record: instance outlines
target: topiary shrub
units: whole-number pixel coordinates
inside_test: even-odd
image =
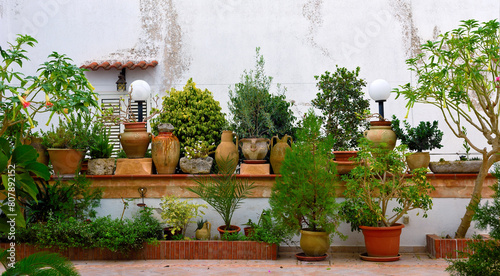
[[[194,147],[198,141],[208,142],[209,145],[214,144],[219,144],[222,129],[226,122],[225,118],[225,114],[221,112],[221,108],[219,102],[214,100],[212,93],[208,89],[202,90],[197,88],[191,77],[182,90],[176,90],[172,88],[168,95],[163,98],[162,106],[163,112],[156,118],[152,120],[151,124],[154,135],[158,134],[157,126],[161,123],[170,123],[175,127],[174,134],[179,140],[181,148],[181,153],[184,153],[186,146]]]

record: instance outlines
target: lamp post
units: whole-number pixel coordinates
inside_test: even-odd
[[[383,104],[390,96],[391,88],[388,82],[382,79],[377,79],[370,84],[369,89],[369,94],[371,98],[377,102],[378,102],[379,106],[379,113],[382,121],[384,117],[384,111]]]
[[[149,98],[151,91],[151,89],[148,83],[142,80],[136,80],[130,84],[130,87],[131,99],[137,102],[138,104],[138,122],[142,122],[143,120],[143,103]]]

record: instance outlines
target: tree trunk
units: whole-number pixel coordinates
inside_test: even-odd
[[[497,162],[500,158],[498,158],[498,154],[494,154],[493,156],[486,160],[484,159],[479,173],[476,179],[471,199],[466,209],[466,211],[457,230],[455,234],[455,238],[464,238],[471,224],[472,218],[475,213],[475,211],[480,202],[482,195],[483,184],[485,179],[488,174],[489,169],[493,163]]]

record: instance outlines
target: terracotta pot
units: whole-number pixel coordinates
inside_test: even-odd
[[[395,148],[397,138],[395,133],[392,129],[390,121],[370,121],[370,129],[364,132],[364,137],[373,142],[375,147],[381,146],[385,149],[391,150]]]
[[[246,237],[248,237],[252,235],[253,235],[254,229],[253,227],[244,227],[244,233]]]
[[[356,167],[359,163],[355,161],[333,161],[336,165],[337,173],[340,174],[346,174],[350,173],[350,171]]]
[[[219,231],[221,239],[223,237],[224,233],[229,232],[227,233],[234,234],[238,234],[240,232],[241,228],[237,226],[233,225],[230,225],[230,229],[228,230],[226,230],[226,226],[225,225],[221,226],[220,226],[216,229]]]
[[[366,249],[368,256],[377,257],[386,257],[397,256],[399,252],[400,238],[401,232],[405,225],[399,224],[395,224],[394,226],[388,227],[374,227],[360,226],[364,236]]]
[[[211,226],[210,222],[205,222],[202,228],[203,229],[197,229],[195,233],[195,238],[198,240],[210,240],[211,234]]]
[[[334,157],[335,157],[335,161],[353,161],[353,159],[357,157],[357,151],[333,151]]]
[[[409,155],[406,158],[407,163],[410,170],[413,170],[419,168],[427,168],[429,165],[430,161],[430,157],[429,152],[417,152]]]
[[[51,147],[48,151],[51,163],[53,167],[55,174],[75,174],[82,161],[84,157],[84,151],[72,149],[52,149]]]
[[[287,143],[290,138],[290,144],[294,142],[293,141],[292,138],[288,135],[284,135],[281,140],[280,140],[278,136],[273,136],[270,142],[271,143],[270,162],[273,169],[274,174],[279,174],[280,172],[281,165],[283,161],[285,158],[286,150],[290,148],[290,145]],[[274,143],[274,139],[276,139],[278,143],[274,144]]]
[[[152,139],[152,158],[156,168],[158,174],[173,174],[178,164],[180,156],[180,144],[178,138],[172,134],[174,127],[170,124],[160,124],[158,127],[159,133],[160,134]]]
[[[239,144],[242,150],[242,152],[246,160],[263,160],[266,156],[269,149],[270,141],[269,139],[265,138],[247,138],[243,139],[240,139]]]
[[[23,144],[27,145],[31,145],[37,152],[38,153],[37,162],[41,163],[45,165],[48,165],[49,159],[48,153],[46,147],[42,145],[42,138],[29,137],[25,140],[24,140]]]
[[[222,170],[230,173],[234,172],[238,164],[239,157],[237,143],[238,145],[238,138],[234,132],[230,131],[222,131],[221,142],[218,146],[215,152],[215,160],[219,167],[223,166],[227,168],[222,168]],[[236,144],[233,143],[234,136],[236,139]]]
[[[127,156],[127,158],[144,158],[150,142],[151,140],[151,133],[148,133],[146,127],[146,122],[137,122],[135,123],[124,123],[125,128],[124,132],[118,135],[121,145]]]
[[[311,231],[304,229],[299,232],[301,233],[300,244],[301,249],[304,251],[305,255],[313,257],[318,256],[322,256],[329,250],[330,244],[329,234],[323,231]]]

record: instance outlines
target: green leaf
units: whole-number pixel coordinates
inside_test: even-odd
[[[36,160],[37,156],[37,152],[36,151],[32,146],[28,145],[22,145],[15,148],[12,156],[12,160],[13,164],[20,164]]]
[[[0,171],[2,171],[2,172],[6,170],[8,163],[9,158],[3,153],[0,153]]]
[[[48,167],[41,163],[34,161],[36,162],[31,162],[25,165],[25,169],[29,172],[31,172],[44,179],[45,180],[49,180],[50,178],[50,172],[48,168]]]
[[[11,149],[9,142],[4,138],[0,138],[0,151],[1,151],[6,155],[8,159],[10,159]]]

